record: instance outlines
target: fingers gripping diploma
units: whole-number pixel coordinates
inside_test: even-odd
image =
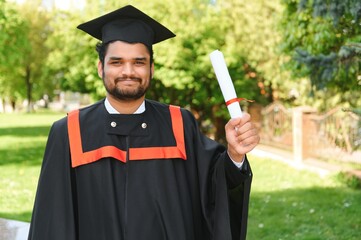
[[[231,118],[225,127],[226,134],[226,138],[228,143],[228,153],[232,160],[238,162],[242,162],[245,154],[252,150],[259,142],[260,138],[257,130],[254,125],[250,121],[250,115],[246,113],[242,113],[239,103],[240,98],[237,98],[237,96],[222,53],[216,49],[210,54],[210,58],[220,86],[225,101],[230,114]]]
[[[231,118],[225,126],[226,137],[228,144],[228,153],[232,160],[238,162],[242,162],[245,154],[249,152],[259,143],[260,139],[258,132],[254,124],[250,121],[251,117],[248,113],[243,113],[243,117]]]

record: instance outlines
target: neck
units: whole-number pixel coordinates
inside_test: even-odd
[[[144,100],[145,98],[144,96],[138,99],[134,100],[120,100],[116,98],[109,94],[107,94],[107,98],[109,102],[112,106],[114,108],[120,113],[123,114],[133,114],[140,106]]]

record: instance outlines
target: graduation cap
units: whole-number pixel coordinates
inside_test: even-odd
[[[132,5],[128,5],[119,9],[89,21],[79,25],[77,28],[82,30],[97,39],[105,43],[116,40],[132,43],[142,43],[150,47],[154,44],[176,36],[176,35],[167,28]]]

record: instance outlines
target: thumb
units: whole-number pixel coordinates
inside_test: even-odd
[[[226,132],[228,130],[233,130],[238,126],[241,124],[242,120],[242,118],[240,117],[236,117],[238,118],[233,118],[229,120],[227,124],[226,123],[225,128]]]
[[[250,115],[247,113],[243,113],[242,117],[233,118],[229,120],[225,127],[226,130],[231,129],[235,129],[233,128],[239,127],[243,125],[247,122],[250,121]]]

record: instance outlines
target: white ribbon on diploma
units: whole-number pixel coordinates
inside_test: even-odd
[[[227,107],[230,114],[231,118],[242,117],[242,111],[238,100],[237,99],[237,95],[226,64],[224,58],[223,54],[219,50],[215,50],[210,54],[210,58],[219,84],[225,101],[227,104],[228,102]]]

